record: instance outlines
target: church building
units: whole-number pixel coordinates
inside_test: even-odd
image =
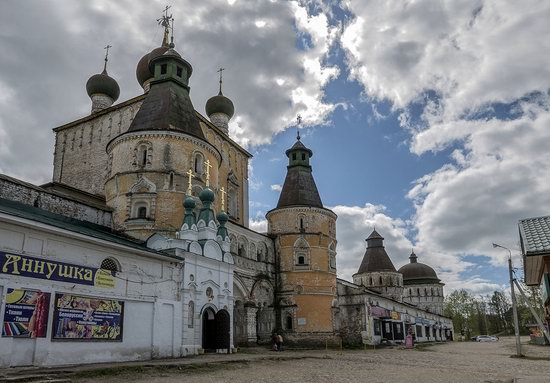
[[[336,214],[323,204],[313,176],[312,163],[313,152],[298,136],[294,145],[285,152],[288,158],[287,172],[277,206],[267,213],[268,233],[259,233],[249,229],[248,167],[251,154],[231,138],[228,125],[235,112],[234,104],[222,91],[222,79],[220,70],[219,92],[208,100],[203,115],[192,103],[189,86],[194,67],[177,52],[171,26],[173,19],[166,14],[160,21],[165,30],[161,44],[138,60],[135,74],[144,94],[117,103],[121,88],[107,72],[107,55],[102,72],[90,77],[85,88],[91,100],[90,114],[53,129],[55,140],[52,181],[43,185],[35,185],[0,174],[0,317],[3,321],[0,342],[0,367],[34,365],[40,366],[180,357],[207,352],[229,353],[241,346],[269,343],[273,333],[282,334],[287,345],[363,344],[402,343],[409,332],[419,341],[452,341],[452,319],[443,316],[443,285],[432,268],[418,261],[413,251],[409,263],[397,270],[385,250],[383,237],[375,229],[367,239],[366,253],[352,282],[337,278],[337,255]]]

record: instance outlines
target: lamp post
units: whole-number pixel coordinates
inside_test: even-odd
[[[507,250],[509,253],[508,265],[509,269],[509,279],[510,283],[512,304],[516,343],[516,357],[522,357],[521,348],[520,336],[519,331],[519,324],[516,300],[514,286],[514,281],[512,265],[512,254],[510,249],[506,247],[493,243],[493,248],[501,248]]]

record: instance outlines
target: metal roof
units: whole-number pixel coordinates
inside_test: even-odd
[[[546,216],[542,217],[539,217],[523,219],[519,221],[520,237],[523,251],[525,255],[529,255],[550,252],[550,216]]]

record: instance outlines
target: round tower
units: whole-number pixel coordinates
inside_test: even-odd
[[[163,53],[150,60],[149,66],[154,78],[147,79],[149,89],[128,130],[115,138],[106,146],[109,157],[109,177],[105,185],[106,203],[114,209],[113,218],[115,228],[137,238],[145,239],[154,233],[158,233],[174,237],[181,224],[184,214],[182,201],[185,195],[188,175],[190,171],[194,179],[192,187],[193,195],[196,199],[202,189],[210,186],[216,191],[218,187],[218,170],[222,159],[218,150],[207,142],[189,96],[189,81],[192,71],[191,65],[174,50],[173,43]],[[208,203],[212,203],[206,195]]]
[[[96,113],[111,106],[118,98],[120,94],[120,89],[116,80],[109,76],[106,69],[108,60],[108,51],[111,46],[106,46],[106,55],[104,61],[104,67],[102,72],[94,75],[89,78],[86,84],[87,93],[91,99],[92,103],[91,114]]]
[[[218,72],[220,73],[219,86],[219,91],[218,95],[211,97],[207,102],[205,108],[206,113],[212,123],[221,130],[227,135],[229,134],[228,129],[228,125],[229,121],[234,114],[234,106],[232,101],[228,98],[223,95],[222,90],[222,72],[225,68],[220,68]]]
[[[417,257],[413,250],[409,258],[410,262],[399,269],[398,272],[402,274],[404,287],[403,297],[403,301],[407,303],[413,304],[427,311],[441,315],[443,314],[443,300],[444,302],[443,288],[444,284],[441,282],[433,268],[423,263],[417,262]]]
[[[286,334],[287,341],[296,341],[303,345],[307,343],[324,343],[325,339],[334,335],[332,306],[336,295],[336,214],[323,206],[312,175],[312,169],[309,162],[313,152],[302,144],[298,135],[298,140],[286,153],[289,159],[288,169],[277,207],[267,213],[268,234],[275,237],[278,288],[276,294],[279,326]]]
[[[394,300],[398,301],[402,301],[403,285],[403,276],[395,268],[384,247],[384,238],[374,229],[367,239],[367,248],[361,264],[357,273],[353,275],[353,280],[355,284],[364,286]]]

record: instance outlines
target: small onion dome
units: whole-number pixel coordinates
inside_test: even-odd
[[[199,197],[200,199],[203,203],[206,202],[212,203],[215,199],[215,195],[213,191],[208,187],[206,187],[200,192]]]
[[[189,209],[193,209],[196,207],[196,203],[194,199],[191,196],[187,195],[184,201],[184,208]]]
[[[142,87],[145,82],[150,79],[154,77],[154,73],[150,69],[149,65],[150,61],[162,55],[171,48],[168,46],[162,46],[154,49],[150,52],[142,57],[139,61],[136,68],[136,76],[139,83]]]
[[[110,97],[113,101],[117,100],[120,94],[120,89],[118,83],[111,77],[107,73],[105,69],[102,73],[93,75],[88,80],[86,84],[86,88],[87,92],[90,97],[94,94],[104,94]]]
[[[205,107],[206,113],[208,117],[215,113],[221,113],[226,114],[230,119],[234,114],[234,106],[231,100],[223,95],[221,90],[218,95],[211,97],[207,102]]]
[[[225,224],[229,219],[228,215],[223,211],[220,211],[217,215],[217,219],[220,223],[221,224]]]
[[[401,267],[398,271],[399,273],[403,274],[403,279],[404,283],[408,282],[409,284],[414,283],[421,283],[425,282],[430,283],[439,283],[440,281],[434,269],[426,264],[420,263],[416,261],[416,256],[413,251],[410,257],[411,262]]]

